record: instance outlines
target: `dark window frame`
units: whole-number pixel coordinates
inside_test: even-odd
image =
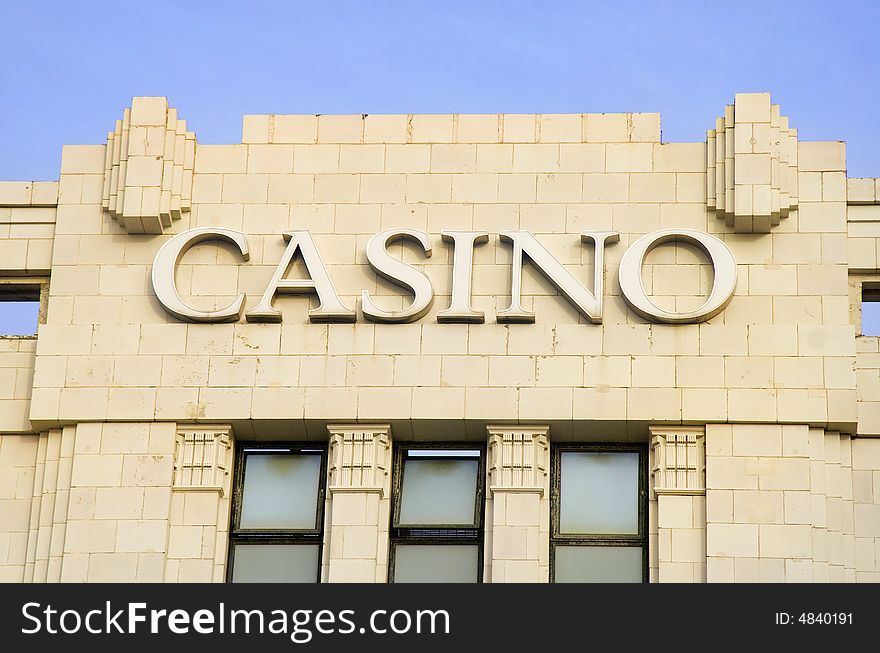
[[[555,559],[557,546],[629,546],[642,548],[642,583],[649,582],[648,472],[648,446],[643,444],[585,443],[566,443],[552,445],[551,464],[551,522],[550,545],[550,582],[555,583]],[[635,534],[581,534],[561,533],[560,527],[561,483],[561,457],[566,452],[617,453],[639,453],[638,524],[639,532]]]
[[[328,455],[328,445],[312,442],[241,442],[236,445],[235,467],[231,505],[229,540],[227,559],[226,581],[231,583],[233,578],[235,545],[240,544],[271,544],[314,545],[318,546],[318,565],[316,575],[316,582],[321,583],[324,530],[324,511],[326,495]],[[243,500],[244,480],[246,468],[246,460],[249,455],[261,455],[259,450],[266,450],[265,454],[278,454],[280,449],[289,449],[290,454],[304,453],[321,457],[318,486],[315,529],[243,529],[239,527]]]
[[[388,583],[394,583],[396,546],[400,544],[407,545],[476,545],[478,558],[476,583],[483,582],[485,526],[486,467],[486,448],[483,443],[460,442],[435,442],[395,443],[394,460],[392,483],[392,503],[390,513]],[[456,450],[479,451],[475,500],[475,523],[468,525],[439,525],[433,524],[400,526],[399,522],[406,451],[425,450]],[[454,456],[426,456],[420,459],[430,460],[462,459]]]

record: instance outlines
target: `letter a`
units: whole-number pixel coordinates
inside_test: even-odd
[[[276,293],[293,294],[317,294],[319,306],[309,311],[310,322],[355,322],[356,314],[344,306],[341,301],[315,244],[308,231],[282,231],[283,238],[289,243],[265,292],[258,305],[245,314],[248,322],[281,322],[281,312],[271,305]],[[309,279],[283,279],[284,275],[297,251],[299,251],[310,277]]]

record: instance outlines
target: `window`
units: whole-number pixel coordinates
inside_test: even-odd
[[[484,471],[483,464],[483,450],[472,446],[448,445],[404,445],[397,448],[393,499],[390,580],[396,582],[479,582],[482,574],[483,506]]]
[[[873,287],[866,282],[862,287],[861,318],[861,335],[875,336],[880,335],[880,289]]]
[[[553,467],[551,564],[554,582],[643,582],[647,580],[647,532],[646,451],[643,446],[566,445],[554,448]]]
[[[0,280],[0,335],[31,336],[36,334],[40,316],[42,287],[39,282],[25,283],[18,281],[10,281]]]
[[[318,582],[320,577],[321,548],[323,532],[324,481],[326,475],[326,449],[312,445],[273,444],[240,446],[237,455],[235,489],[233,497],[233,520],[230,541],[228,580],[232,582]]]

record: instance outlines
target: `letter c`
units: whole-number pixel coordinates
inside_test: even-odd
[[[732,298],[736,286],[737,272],[736,261],[732,252],[722,240],[709,234],[689,229],[665,229],[648,234],[635,241],[622,257],[619,269],[619,282],[624,298],[633,311],[645,318],[656,322],[673,324],[696,323],[707,321],[722,311]],[[691,311],[673,312],[660,309],[648,297],[643,285],[641,271],[645,256],[657,246],[670,241],[684,242],[696,246],[707,254],[714,268],[714,281],[710,295],[701,306]]]
[[[224,308],[212,311],[197,310],[184,303],[177,290],[174,278],[175,269],[183,256],[192,246],[207,240],[218,240],[230,242],[236,246],[245,261],[249,260],[249,253],[246,238],[241,232],[223,228],[210,227],[191,229],[173,237],[160,248],[154,260],[151,275],[153,289],[157,298],[167,312],[178,319],[194,322],[216,322],[235,321],[239,319],[244,305],[245,297],[244,293],[239,294],[233,302]]]

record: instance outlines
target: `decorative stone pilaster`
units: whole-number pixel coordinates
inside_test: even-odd
[[[325,511],[325,539],[322,577],[325,582],[387,582],[388,567],[390,501],[391,429],[389,424],[349,424],[345,425],[328,425],[330,440],[328,464],[328,488]]]
[[[224,582],[228,548],[233,455],[233,435],[230,425],[178,425],[175,442],[174,469],[165,578],[166,582]]]
[[[381,495],[387,492],[387,481],[390,465],[390,426],[386,424],[378,425],[328,426],[331,435],[328,471],[328,486],[332,492],[375,492]]]
[[[230,426],[199,426],[198,427],[180,428],[177,433],[174,466],[173,490],[216,491],[223,495],[224,489],[228,487],[229,467],[229,454],[231,449]]]
[[[488,582],[549,582],[549,545],[550,523],[549,470],[549,426],[488,425],[487,493],[485,526],[484,579]]]
[[[656,561],[657,577],[658,582],[706,582],[705,439],[705,427],[683,426],[650,426],[652,503],[656,500],[657,545],[652,552],[652,560]]]
[[[659,427],[651,426],[650,430],[653,455],[652,462],[653,490],[656,495],[705,495],[705,427]]]

